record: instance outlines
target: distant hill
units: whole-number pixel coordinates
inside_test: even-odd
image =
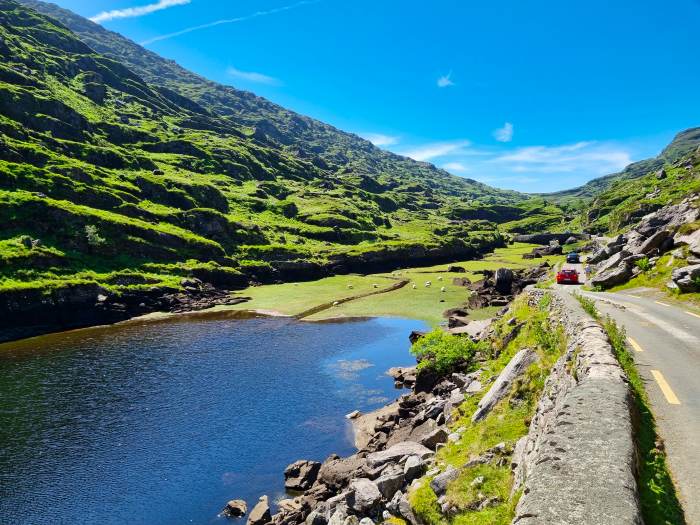
[[[586,199],[594,197],[606,190],[616,181],[634,179],[644,176],[651,171],[658,169],[666,163],[672,163],[697,148],[700,144],[700,126],[678,133],[673,140],[657,157],[633,163],[626,167],[623,171],[594,179],[579,187],[563,191],[536,195],[555,203],[562,203],[577,199]]]

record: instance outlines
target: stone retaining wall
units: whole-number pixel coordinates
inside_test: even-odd
[[[642,524],[636,478],[637,459],[633,423],[634,401],[623,371],[617,362],[604,330],[584,312],[576,299],[564,291],[554,290],[550,318],[563,325],[569,340],[566,352],[554,365],[527,436],[518,441],[513,459],[515,476],[514,491],[522,490],[513,525],[554,524]],[[531,300],[536,303],[544,291],[535,289],[527,291]]]

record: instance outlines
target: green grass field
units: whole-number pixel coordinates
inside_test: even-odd
[[[446,273],[448,264],[426,267],[409,268],[390,273],[379,274],[334,276],[310,282],[260,286],[247,288],[240,294],[253,298],[249,302],[241,304],[236,308],[264,311],[272,311],[287,315],[297,315],[313,307],[387,288],[398,280],[408,280],[409,284],[397,290],[351,301],[322,311],[305,319],[311,321],[318,321],[341,317],[364,317],[377,316],[410,318],[423,320],[433,326],[443,321],[442,311],[465,303],[469,293],[467,289],[452,283],[454,277],[466,277],[473,281],[482,278],[475,271],[508,267],[513,269],[524,268],[547,261],[551,264],[561,258],[556,256],[532,260],[522,259],[522,255],[529,252],[534,245],[517,243],[506,248],[501,248],[480,260],[451,263],[465,268],[466,273]],[[495,307],[472,312],[473,319],[489,317],[495,313]],[[430,288],[425,286],[426,281],[432,281]]]

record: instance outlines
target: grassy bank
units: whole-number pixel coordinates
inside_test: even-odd
[[[296,315],[320,304],[329,303],[350,297],[362,295],[387,287],[398,280],[410,280],[409,284],[403,288],[383,294],[378,294],[351,301],[328,309],[311,316],[307,320],[317,321],[339,317],[385,316],[421,319],[435,326],[443,320],[442,311],[464,303],[468,295],[466,288],[452,283],[454,278],[465,277],[473,281],[483,278],[477,271],[495,270],[501,267],[516,269],[537,265],[544,261],[555,262],[557,257],[529,260],[522,259],[522,255],[531,251],[534,245],[518,243],[505,248],[499,248],[482,259],[452,263],[465,269],[465,273],[447,272],[448,264],[425,267],[408,268],[391,273],[335,276],[309,282],[259,286],[246,289],[240,293],[253,299],[239,306],[240,309],[272,310],[287,315]],[[496,309],[484,309],[473,313],[473,319],[490,317]],[[431,281],[431,287],[425,287],[425,281]]]
[[[538,359],[516,383],[508,396],[502,400],[486,418],[476,423],[471,423],[471,417],[487,387],[482,393],[468,398],[459,408],[459,417],[451,426],[452,431],[461,431],[460,439],[440,450],[437,457],[438,466],[443,470],[449,465],[460,467],[468,461],[503,442],[510,453],[518,439],[528,433],[528,426],[552,366],[565,349],[566,340],[563,331],[550,323],[548,316],[549,296],[545,295],[540,305],[530,306],[523,295],[513,303],[513,314],[499,321],[495,327],[495,336],[488,351],[491,359],[482,364],[481,383],[486,385],[499,374],[519,349],[527,347],[537,350]],[[481,464],[462,469],[459,478],[448,486],[446,501],[454,510],[454,515],[449,519],[442,515],[436,497],[429,484],[431,477],[425,476],[410,493],[410,501],[415,512],[424,523],[431,525],[453,524],[460,525],[508,524],[512,520],[519,495],[511,497],[512,479],[510,464],[508,460],[503,462]],[[511,319],[523,327],[513,340],[503,345],[513,328]],[[492,500],[492,505],[480,510],[474,510],[474,502],[483,500],[483,496]]]

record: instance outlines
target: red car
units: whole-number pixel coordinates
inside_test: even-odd
[[[579,284],[579,275],[577,271],[573,269],[563,269],[556,274],[556,280],[557,284]]]

